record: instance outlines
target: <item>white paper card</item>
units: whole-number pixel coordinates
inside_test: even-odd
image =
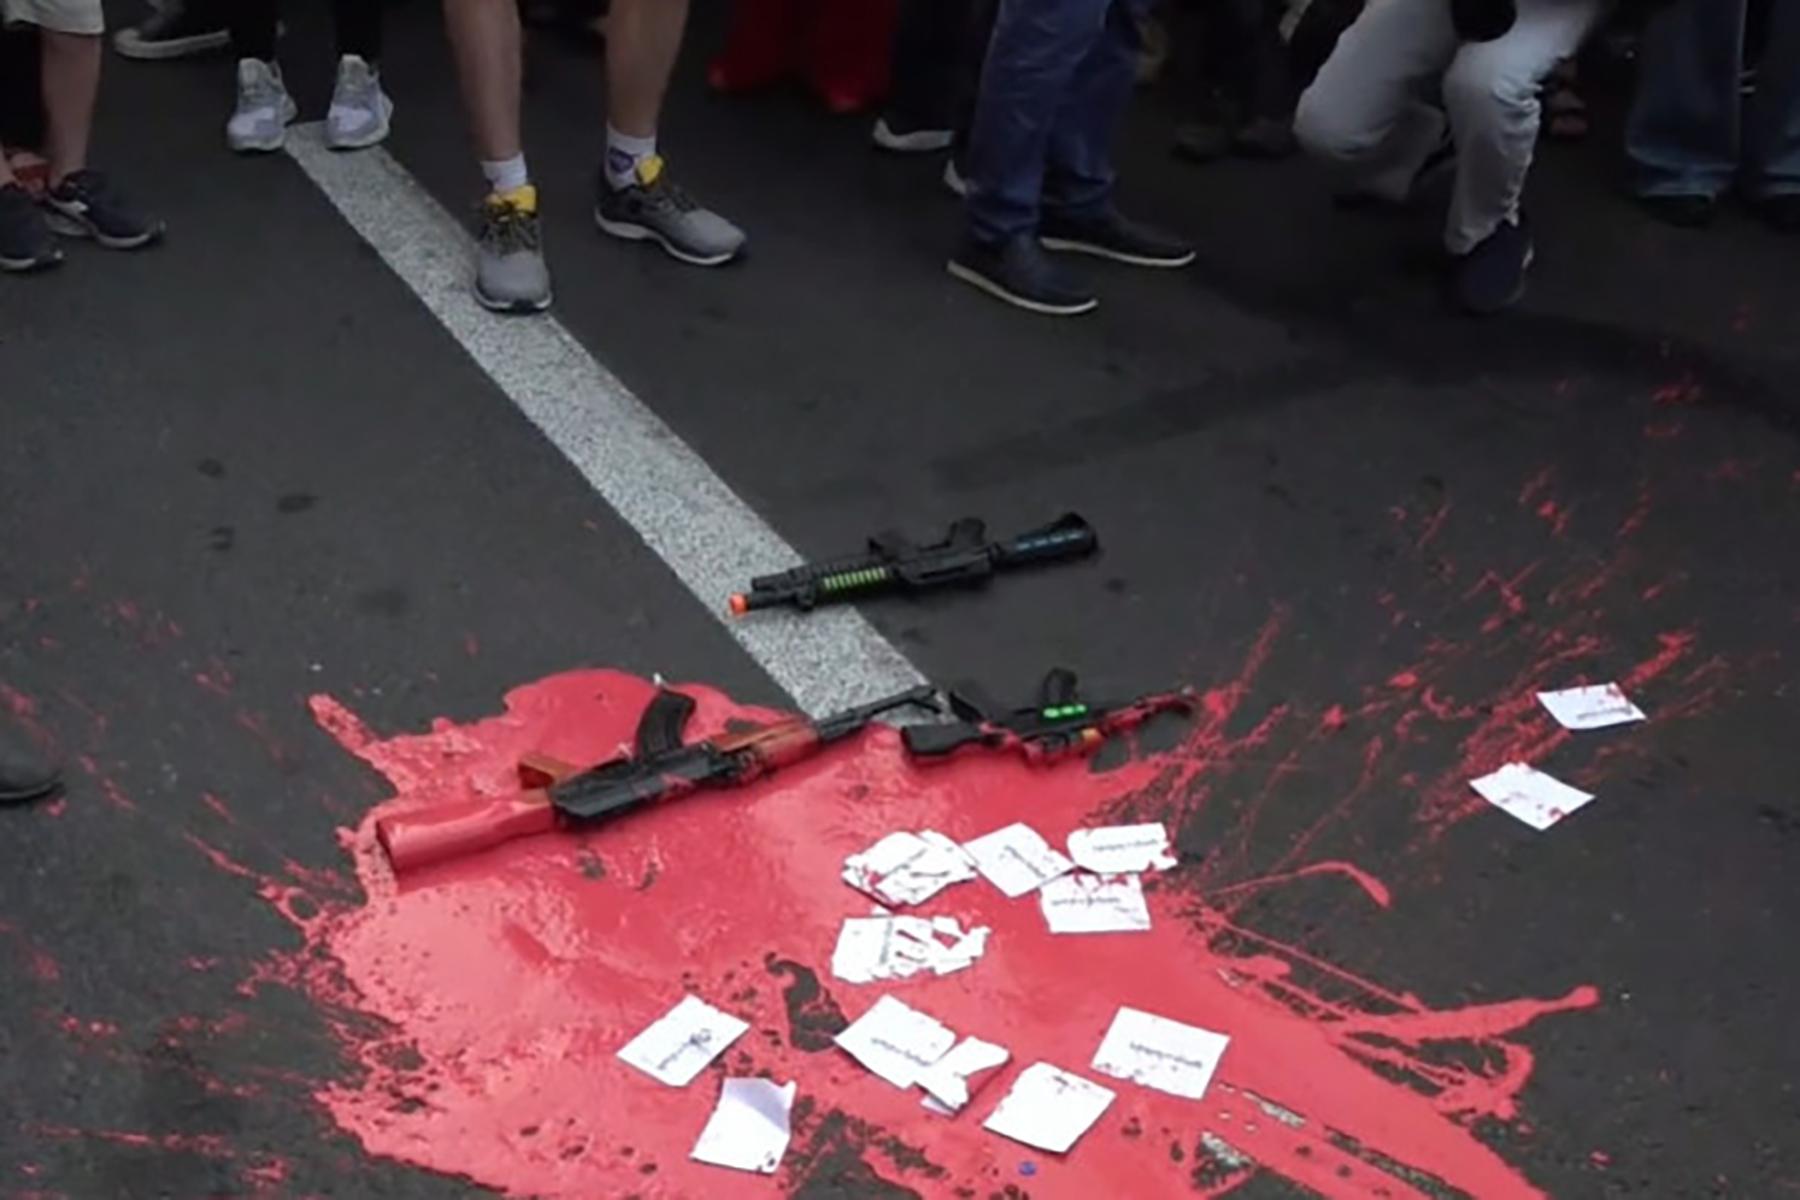
[[[845,882],[884,903],[894,905],[920,904],[951,884],[976,878],[973,862],[958,844],[937,831],[926,830],[920,833],[898,832],[887,835],[867,850],[846,858],[842,874]]]
[[[1593,800],[1594,796],[1567,785],[1525,764],[1510,763],[1491,774],[1472,781],[1471,786],[1488,801],[1539,831],[1545,830]]]
[[[685,1086],[733,1042],[750,1028],[746,1022],[719,1010],[690,994],[686,996],[668,1013],[643,1031],[617,1053],[620,1059],[670,1086]]]
[[[690,1155],[698,1162],[766,1174],[776,1172],[791,1137],[790,1114],[798,1085],[792,1082],[780,1085],[763,1078],[725,1078],[719,1100]]]
[[[906,978],[923,973],[946,974],[969,967],[984,954],[990,930],[982,926],[965,932],[954,918],[881,915],[864,918],[849,918],[844,922],[832,958],[832,974],[852,984]]]
[[[1178,1096],[1197,1100],[1203,1096],[1229,1043],[1228,1036],[1126,1007],[1120,1008],[1091,1064],[1097,1072]]]
[[[872,1072],[900,1089],[910,1088],[916,1083],[920,1074],[943,1058],[957,1040],[954,1032],[930,1016],[913,1009],[891,996],[883,996],[861,1017],[835,1038],[838,1045]]]
[[[1616,682],[1600,685],[1537,693],[1537,699],[1564,728],[1572,730],[1590,730],[1646,720],[1646,716],[1625,694]]]
[[[1082,829],[1071,832],[1068,841],[1069,855],[1076,866],[1098,874],[1107,875],[1170,869],[1178,864],[1170,850],[1168,832],[1162,823],[1143,824]]]
[[[1010,898],[1017,898],[1073,869],[1073,864],[1051,846],[1034,830],[1020,822],[964,844],[963,849],[972,856],[981,875]]]
[[[1050,931],[1059,934],[1145,931],[1151,929],[1151,921],[1138,875],[1107,877],[1073,873],[1051,881],[1039,889],[1040,904]]]
[[[1022,1072],[1005,1098],[984,1123],[984,1128],[1024,1144],[1055,1153],[1065,1153],[1100,1118],[1116,1097],[1111,1090],[1040,1061]]]
[[[918,1081],[927,1093],[925,1106],[942,1115],[952,1115],[967,1105],[975,1091],[997,1070],[1010,1060],[1010,1053],[1003,1047],[968,1036],[935,1064],[920,1074]]]

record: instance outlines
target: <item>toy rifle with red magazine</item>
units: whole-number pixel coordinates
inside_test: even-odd
[[[1041,685],[1039,704],[999,716],[991,703],[966,688],[947,697],[955,722],[912,726],[901,731],[905,748],[916,759],[943,759],[969,746],[1017,750],[1033,763],[1094,752],[1113,736],[1141,725],[1160,713],[1172,711],[1192,712],[1199,699],[1191,687],[1150,695],[1119,705],[1092,704],[1081,699],[1076,674],[1061,668],[1050,671]]]
[[[377,836],[397,874],[487,850],[509,841],[562,828],[579,828],[701,789],[741,786],[811,756],[867,727],[878,715],[913,705],[939,712],[936,690],[923,686],[819,720],[796,716],[769,725],[684,744],[684,730],[696,707],[692,697],[661,688],[640,719],[634,752],[586,770],[542,756],[528,756],[519,765],[521,793],[391,816],[377,821]]]

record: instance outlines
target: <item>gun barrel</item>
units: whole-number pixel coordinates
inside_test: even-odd
[[[831,742],[849,736],[868,725],[876,718],[897,709],[917,706],[936,712],[940,708],[937,689],[929,685],[922,685],[871,703],[846,710],[820,720],[817,725],[821,742]]]

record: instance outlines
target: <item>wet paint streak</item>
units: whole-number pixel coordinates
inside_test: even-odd
[[[530,749],[587,762],[614,754],[653,692],[649,682],[604,671],[560,676],[510,693],[504,715],[465,725],[438,721],[428,733],[381,739],[343,705],[321,696],[312,705],[323,726],[390,780],[396,794],[341,837],[368,899],[295,904],[296,887],[225,860],[303,932],[307,949],[268,961],[254,982],[301,986],[319,1002],[357,1071],[317,1090],[322,1105],[370,1151],[535,1196],[708,1196],[735,1182],[685,1159],[724,1070],[798,1080],[817,1122],[797,1132],[796,1145],[851,1146],[864,1169],[834,1151],[823,1158],[925,1196],[988,1194],[1014,1178],[1021,1150],[978,1129],[991,1098],[953,1122],[937,1119],[830,1048],[828,1032],[881,994],[820,977],[842,919],[867,908],[837,877],[843,857],[893,828],[930,827],[964,839],[1025,817],[1052,839],[1158,790],[1194,764],[1188,748],[1104,771],[1036,770],[1011,757],[976,757],[927,771],[909,766],[889,730],[744,792],[689,798],[580,836],[541,836],[397,885],[372,838],[378,815],[510,790],[517,757]],[[1132,1004],[1232,1033],[1216,1089],[1197,1105],[1125,1085],[1108,1119],[1065,1159],[1033,1154],[1032,1198],[1213,1193],[1184,1162],[1138,1152],[1131,1129],[1205,1130],[1248,1160],[1329,1196],[1526,1196],[1540,1193],[1471,1129],[1516,1118],[1534,1060],[1515,1035],[1535,1020],[1596,1005],[1592,987],[1551,999],[1437,1006],[1259,933],[1201,890],[1161,880],[1150,891],[1155,931],[1122,938],[1053,938],[1033,904],[1009,902],[982,884],[958,886],[929,908],[995,928],[988,954],[975,969],[894,989],[958,1029],[1009,1044],[1019,1065],[1040,1058],[1084,1069],[1117,1005]],[[690,1089],[667,1089],[619,1064],[613,1052],[685,991],[696,991],[750,1020],[752,1032]],[[1296,863],[1290,875],[1347,877],[1369,903],[1392,904],[1387,886],[1347,862]],[[700,699],[696,734],[757,716],[707,689],[688,689]],[[1201,723],[1228,721],[1260,659],[1253,650],[1243,679],[1220,686]],[[790,1194],[833,1195],[799,1152],[780,1180]],[[654,868],[656,887],[635,887]]]

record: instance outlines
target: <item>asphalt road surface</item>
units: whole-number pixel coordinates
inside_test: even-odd
[[[1522,312],[1482,324],[1443,313],[1429,271],[1433,217],[1336,214],[1306,164],[1185,166],[1167,159],[1168,107],[1146,97],[1122,149],[1128,206],[1196,237],[1200,262],[1182,273],[1094,267],[1105,302],[1093,319],[1061,324],[1008,311],[943,275],[957,210],[928,162],[875,155],[863,119],[830,119],[793,94],[723,100],[700,83],[721,14],[700,12],[664,133],[674,171],[753,236],[742,265],[700,272],[595,233],[585,204],[602,132],[593,62],[558,42],[534,47],[527,123],[571,362],[548,365],[529,334],[481,345],[481,320],[419,289],[457,250],[363,238],[291,156],[235,161],[222,148],[230,63],[108,64],[99,157],[170,219],[168,244],[132,257],[77,246],[59,273],[0,281],[0,699],[71,758],[63,800],[0,814],[0,1194],[23,1197],[699,1195],[1777,1197],[1800,1194],[1800,972],[1790,923],[1800,896],[1795,656],[1800,615],[1800,255],[1745,216],[1698,234],[1655,227],[1617,196],[1608,122],[1589,146],[1549,148],[1532,188],[1540,260]],[[767,1182],[683,1163],[713,1085],[578,1114],[595,1132],[558,1150],[487,1135],[501,1091],[517,1083],[559,1113],[549,1061],[596,1062],[609,1098],[654,1086],[579,1044],[497,1056],[476,1088],[428,996],[398,996],[408,899],[373,899],[364,814],[500,756],[505,694],[584,667],[707,685],[741,704],[782,709],[920,674],[1020,698],[1059,663],[1104,697],[1191,683],[1208,696],[1201,715],[1042,784],[959,765],[926,784],[883,772],[884,740],[794,787],[827,797],[792,829],[828,859],[865,832],[853,800],[888,795],[903,829],[909,787],[983,828],[1126,813],[1171,824],[1185,863],[1152,888],[1156,950],[1108,967],[1034,928],[908,1000],[947,1015],[977,1008],[1092,1078],[1079,1037],[1027,1006],[1041,971],[1075,1012],[1138,1004],[1234,1036],[1206,1102],[1180,1101],[1116,1080],[1117,1106],[1064,1160],[899,1107],[807,1030],[873,998],[771,928],[716,954],[656,925],[676,904],[759,915],[764,877],[681,863],[707,826],[633,827],[663,856],[604,903],[640,922],[616,948],[564,953],[546,930],[440,942],[457,972],[515,971],[493,989],[495,1025],[525,1031],[604,966],[665,1000],[606,1018],[632,1032],[734,954],[766,979],[735,1002],[766,1026],[747,1070],[794,1071],[805,1097],[788,1163]],[[889,527],[925,535],[971,513],[1011,532],[1077,508],[1102,530],[1102,556],[965,595],[870,602],[797,661],[779,636],[734,638],[714,601],[743,580],[703,579],[721,530],[827,557]],[[478,195],[435,14],[417,2],[396,11],[386,80],[399,105],[389,176],[354,163],[356,196],[405,231],[435,203],[463,215]],[[606,466],[609,431],[528,420],[528,396],[578,391],[587,356],[623,383],[619,458],[678,466],[697,500],[676,510]],[[1542,834],[1482,803],[1466,780],[1520,757],[1599,797]],[[1562,735],[1533,702],[1538,688],[1621,680],[1651,719],[1606,733]],[[286,47],[291,82],[314,119],[329,89],[321,14],[297,11]],[[784,816],[779,782],[711,810],[750,855]],[[573,853],[544,838],[513,857],[521,879]],[[640,851],[592,838],[581,853],[590,877]],[[590,737],[617,744],[629,714],[606,709]],[[828,871],[811,893],[853,915]],[[666,1137],[672,1158],[625,1162]]]

